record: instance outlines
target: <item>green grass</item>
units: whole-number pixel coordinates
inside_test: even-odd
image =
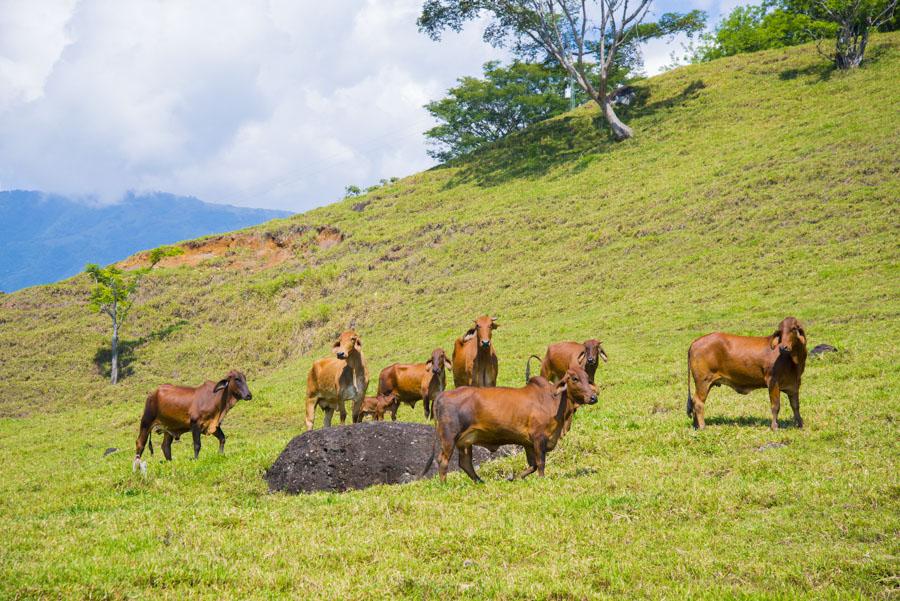
[[[360,212],[354,199],[247,231],[292,242],[292,258],[274,268],[213,258],[197,267],[157,268],[145,280],[125,336],[126,376],[116,387],[106,384],[107,321],[87,311],[88,281],[84,276],[0,298],[0,597],[183,598],[442,598],[563,599],[600,598],[895,598],[900,587],[900,484],[898,473],[900,258],[898,247],[900,181],[900,34],[876,36],[869,65],[851,73],[832,73],[810,46],[746,55],[677,70],[639,84],[643,100],[627,117],[637,136],[617,145],[593,127],[598,113],[587,106],[532,128],[464,162],[412,176],[371,192]],[[436,344],[446,348],[485,311],[500,317],[495,337],[502,385],[521,383],[526,356],[559,339],[602,338],[611,361],[599,369],[601,403],[578,413],[572,431],[548,457],[547,478],[508,482],[505,477],[525,464],[521,455],[482,466],[483,487],[455,473],[443,487],[434,480],[341,494],[269,495],[261,475],[302,427],[305,372],[351,322],[361,334],[374,385],[380,368],[394,361],[424,360]],[[807,428],[795,430],[785,401],[781,431],[769,432],[767,395],[714,390],[707,404],[707,431],[694,432],[684,412],[687,345],[709,330],[765,335],[788,313],[804,319],[811,345],[828,342],[842,351],[808,364],[800,399]],[[189,443],[176,444],[171,465],[154,456],[146,480],[130,472],[133,445],[144,396],[155,384],[219,378],[231,366],[246,370],[255,400],[238,404],[223,425],[229,436],[224,457],[206,437],[199,461],[190,461]],[[328,225],[344,233],[344,242],[320,249],[308,227]],[[402,409],[400,419],[421,421],[421,410]],[[103,459],[109,445],[123,450]]]

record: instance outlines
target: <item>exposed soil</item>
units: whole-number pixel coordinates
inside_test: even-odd
[[[285,491],[291,493],[359,489],[378,484],[394,484],[410,482],[418,479],[431,453],[435,440],[434,429],[429,425],[405,422],[387,422],[381,421],[318,429],[304,433],[292,439],[279,457],[265,475],[270,491]],[[505,446],[493,454],[479,446],[472,449],[475,467],[492,458],[506,456],[516,451],[516,447]],[[450,463],[450,470],[458,470],[457,456],[456,452]],[[436,460],[425,477],[434,475],[437,469]]]
[[[240,268],[270,268],[285,262],[293,256],[296,250],[301,249],[308,244],[304,235],[310,230],[316,230],[315,244],[323,249],[333,247],[344,240],[344,234],[336,228],[328,226],[309,227],[302,224],[284,230],[259,234],[249,234],[239,233],[214,236],[179,244],[182,254],[162,258],[159,263],[159,267],[195,266],[207,260],[218,258],[230,259],[230,266]],[[147,266],[149,258],[149,250],[135,254],[119,263],[120,267],[126,270]]]

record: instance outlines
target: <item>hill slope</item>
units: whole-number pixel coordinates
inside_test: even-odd
[[[29,286],[52,282],[79,273],[87,262],[106,264],[119,260],[141,250],[217,232],[224,232],[261,223],[268,220],[289,215],[284,211],[246,208],[206,203],[193,198],[159,193],[140,196],[128,195],[120,203],[93,206],[61,196],[19,190],[0,192],[0,223],[4,224],[4,235],[0,247],[0,290],[7,292]]]
[[[106,322],[86,310],[88,284],[83,277],[0,297],[0,442],[7,458],[0,468],[0,589],[6,596],[236,596],[551,598],[639,597],[750,598],[888,597],[896,590],[900,496],[897,465],[900,254],[897,248],[900,139],[900,35],[875,37],[871,64],[853,73],[831,73],[811,46],[772,51],[678,69],[640,84],[643,100],[627,117],[638,137],[615,145],[593,127],[597,113],[589,106],[539,125],[457,165],[412,176],[365,197],[187,246],[189,254],[163,262],[147,279],[128,331],[126,377],[116,388],[105,383]],[[524,460],[515,457],[482,467],[483,488],[453,475],[446,487],[430,481],[336,495],[270,496],[260,475],[300,429],[306,370],[339,330],[351,324],[361,333],[373,378],[389,362],[422,360],[435,345],[445,348],[484,311],[499,316],[495,337],[502,385],[519,385],[526,357],[554,340],[601,337],[611,360],[599,370],[601,403],[578,413],[572,431],[549,456],[546,480],[504,481]],[[788,313],[805,320],[811,344],[832,343],[842,352],[809,363],[800,397],[807,429],[786,428],[770,433],[766,395],[714,390],[707,405],[707,431],[694,433],[684,412],[686,347],[697,335],[714,330],[766,335]],[[131,451],[145,391],[163,381],[194,383],[218,376],[230,366],[246,370],[255,397],[229,414],[227,453],[218,457],[207,439],[198,462],[189,462],[189,444],[176,445],[172,465],[153,459],[146,480],[130,472]],[[421,420],[420,411],[401,410],[401,419]],[[107,445],[124,451],[100,458]]]

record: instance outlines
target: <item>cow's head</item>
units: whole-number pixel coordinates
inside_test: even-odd
[[[233,396],[242,400],[252,400],[252,394],[249,389],[244,374],[236,370],[231,370],[225,378],[217,382],[213,390],[215,393],[228,387],[228,392]]]
[[[794,363],[800,363],[801,357],[805,358],[806,352],[806,338],[805,331],[800,322],[795,317],[785,317],[770,337],[770,345],[773,350],[777,348],[782,355],[789,355]]]
[[[444,350],[440,348],[437,348],[432,351],[431,357],[426,362],[426,367],[431,370],[433,374],[440,374],[445,368],[449,369],[453,366],[446,356]]]
[[[601,359],[605,362],[607,362],[608,358],[602,346],[602,342],[596,339],[591,339],[584,342],[584,349],[577,357],[579,363],[583,366],[592,367],[598,365],[598,360]]]
[[[583,367],[573,362],[569,367],[565,375],[556,386],[557,393],[566,392],[568,398],[576,408],[581,405],[592,405],[598,402],[596,387],[590,383],[589,378]]]
[[[477,339],[477,346],[480,348],[489,348],[491,344],[491,339],[492,331],[500,326],[496,322],[496,318],[490,316],[484,315],[475,320],[474,332]]]
[[[358,334],[353,330],[348,330],[343,332],[333,346],[332,349],[338,359],[347,359],[354,351],[358,352],[361,351],[361,340]]]

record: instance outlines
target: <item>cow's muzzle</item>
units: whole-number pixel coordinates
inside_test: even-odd
[[[779,345],[779,353],[783,355],[790,354],[790,350],[787,346],[783,345]]]
[[[340,351],[336,353],[337,358],[340,359],[345,359],[346,357],[346,353],[342,351]]]
[[[595,393],[594,395],[591,395],[591,396],[587,402],[587,404],[592,405],[597,403],[598,401],[598,397]]]
[[[481,342],[481,347],[484,348],[488,348],[490,345],[490,340],[484,340],[482,341]]]
[[[253,396],[252,393],[248,392],[246,396],[245,395],[244,400],[252,400]]]

